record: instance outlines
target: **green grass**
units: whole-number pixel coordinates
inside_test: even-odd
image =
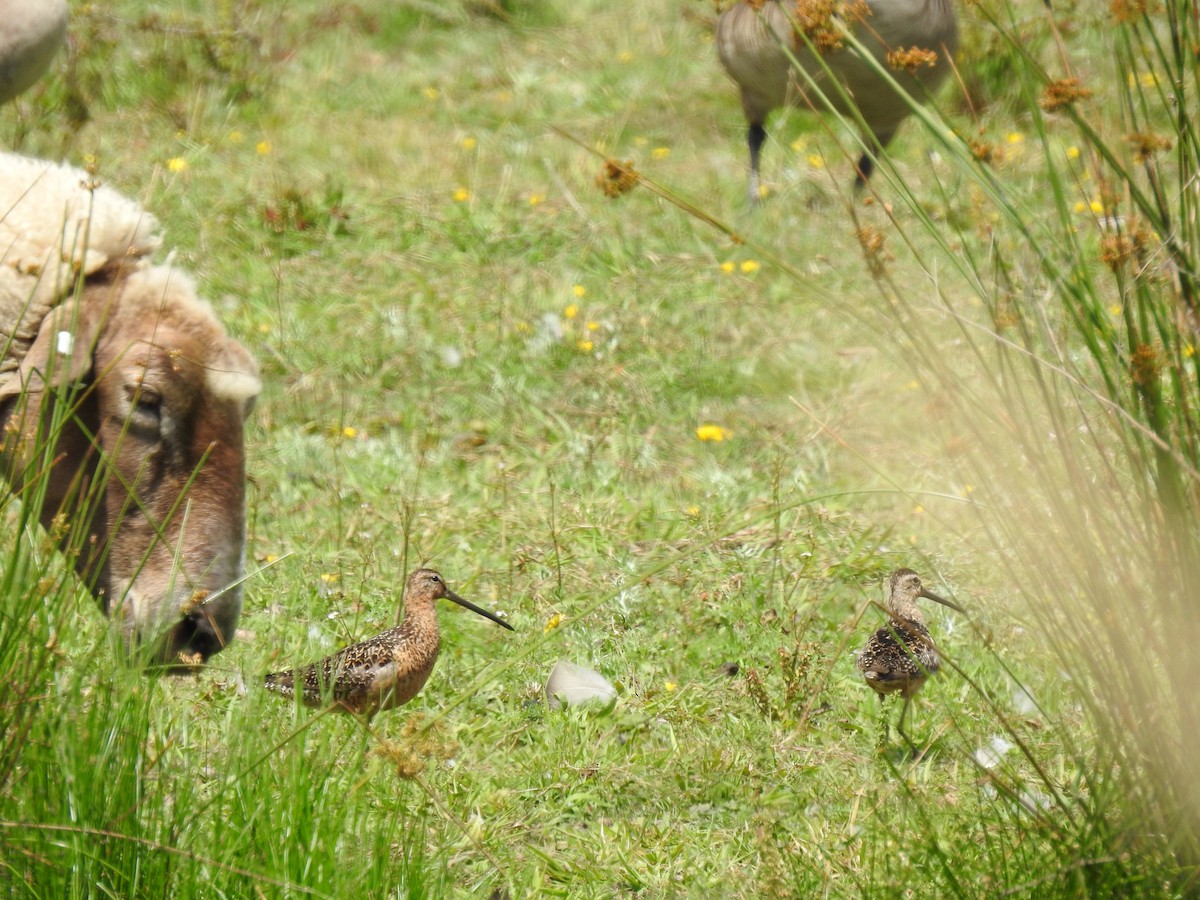
[[[441,896],[446,895],[831,896],[1182,893],[1196,859],[1157,832],[1130,786],[1146,761],[1107,751],[1104,711],[1080,669],[1065,667],[1023,560],[1027,545],[995,524],[994,513],[1040,495],[1014,474],[1010,486],[973,453],[996,424],[965,419],[964,385],[988,408],[996,346],[964,340],[945,310],[985,321],[994,314],[988,235],[999,193],[1051,238],[1069,230],[1050,216],[1039,161],[1078,142],[1067,118],[1038,122],[1010,73],[1033,68],[975,5],[964,11],[963,81],[973,89],[973,111],[948,89],[944,113],[961,131],[1003,145],[1008,158],[984,174],[912,123],[893,147],[899,182],[878,181],[882,202],[845,211],[851,168],[836,146],[849,132],[798,113],[779,117],[764,165],[774,196],[753,214],[744,209],[744,123],[714,56],[709,4],[513,2],[485,14],[477,7],[297,2],[275,5],[127,2],[76,11],[72,61],[0,117],[0,137],[30,154],[97,160],[103,179],[147,203],[229,327],[261,360],[266,388],[249,429],[249,580],[240,637],[197,678],[152,679],[125,665],[112,630],[59,564],[17,500],[5,500],[0,671],[17,690],[0,708],[0,880],[26,896]],[[443,656],[419,698],[371,724],[294,708],[256,689],[261,672],[317,657],[393,624],[404,574],[419,563],[436,565],[460,594],[509,616],[515,635],[445,605]],[[852,653],[879,624],[880,583],[899,564],[912,567],[973,614],[931,613],[931,627],[952,663],[914,702],[908,727],[927,754],[914,764],[896,739],[884,744],[879,703],[856,676]],[[554,125],[621,159],[749,238],[742,245],[644,189],[610,201],[594,183],[602,161],[551,130]],[[594,665],[620,688],[615,709],[547,711],[539,687],[558,658]],[[1096,84],[1112,78],[1105,12],[1080,10],[1070,40]],[[1019,298],[1041,297],[1041,272],[1017,240],[1003,244]],[[888,232],[885,295],[863,263],[856,227]],[[1003,28],[1037,34],[1038,64],[1055,60],[1037,4],[1029,0]],[[1049,332],[1086,360],[1086,346],[1056,306]],[[1047,561],[1058,587],[1097,556]],[[1014,746],[989,770],[972,757],[1000,736]],[[699,441],[705,423],[728,429],[724,442]]]

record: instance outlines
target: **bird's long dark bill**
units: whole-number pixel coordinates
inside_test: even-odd
[[[514,630],[512,626],[507,622],[493,614],[475,605],[454,593],[448,590],[446,594],[448,599],[496,623],[509,630]]]
[[[919,596],[932,600],[961,613],[966,614],[966,610],[955,603],[932,593],[927,590],[922,590]]]

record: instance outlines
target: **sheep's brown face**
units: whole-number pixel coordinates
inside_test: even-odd
[[[40,460],[54,459],[42,508],[42,522],[74,556],[76,567],[111,615],[119,616],[131,641],[152,646],[155,660],[168,664],[203,662],[232,640],[240,614],[245,532],[243,424],[259,388],[256,365],[244,347],[228,338],[206,309],[192,304],[147,316],[145,310],[124,310],[119,302],[98,329],[86,376],[77,378],[69,400],[62,388],[29,393],[22,429],[27,447],[38,421],[46,434],[51,421],[63,423],[51,453],[38,454]],[[88,329],[83,327],[68,340],[82,340]],[[86,290],[83,305],[96,300]]]

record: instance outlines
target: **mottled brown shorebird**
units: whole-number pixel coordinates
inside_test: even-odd
[[[957,604],[936,595],[924,588],[918,575],[910,569],[900,568],[890,576],[887,606],[890,617],[887,625],[875,632],[859,655],[857,664],[867,683],[879,696],[882,702],[885,695],[898,692],[905,699],[897,729],[910,747],[914,746],[902,727],[910,700],[921,688],[927,677],[939,671],[940,658],[916,601],[920,597],[935,601],[959,612],[966,612]]]
[[[287,697],[294,696],[297,680],[301,686],[303,702],[311,707],[331,703],[345,710],[369,718],[380,710],[398,707],[408,702],[420,691],[434,667],[440,650],[440,637],[435,606],[437,599],[448,599],[510,630],[512,626],[493,614],[472,604],[449,589],[439,572],[421,567],[409,575],[403,597],[404,617],[400,625],[365,641],[349,646],[322,660],[299,669],[265,675],[265,687]]]

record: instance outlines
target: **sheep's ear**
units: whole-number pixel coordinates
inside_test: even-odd
[[[21,394],[44,391],[47,386],[66,387],[83,382],[91,372],[93,354],[99,331],[99,322],[86,311],[83,304],[68,302],[54,309],[44,320],[33,343],[16,371],[0,378],[0,403]]]

